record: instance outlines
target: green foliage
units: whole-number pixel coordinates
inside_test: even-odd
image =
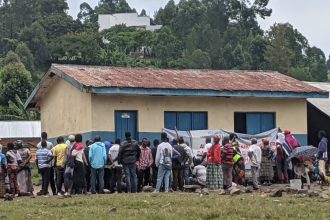
[[[20,60],[24,65],[26,69],[32,73],[34,72],[34,57],[30,50],[25,43],[21,42],[17,45],[15,52],[18,56]]]
[[[1,69],[0,74],[0,80],[1,84],[0,87],[1,101],[2,105],[7,105],[10,100],[15,100],[17,94],[24,102],[27,98],[29,93],[28,93],[31,89],[32,84],[30,72],[26,70],[23,63],[21,63],[19,59],[17,61],[17,54],[15,59],[11,58],[15,57],[13,52],[9,52],[5,59],[6,65]],[[9,63],[8,60],[12,60]]]
[[[46,64],[49,58],[49,51],[47,39],[47,34],[45,30],[41,25],[40,23],[36,22],[34,22],[31,26],[24,28],[21,32],[20,36],[20,40],[26,43],[34,56],[36,65],[41,65],[41,66]]]
[[[24,102],[31,89],[31,85],[35,85],[52,62],[61,63],[139,67],[176,68],[213,69],[275,70],[301,80],[328,81],[327,70],[330,70],[330,59],[326,60],[324,53],[318,48],[309,46],[307,39],[296,29],[291,24],[274,24],[267,33],[260,29],[257,18],[265,18],[270,16],[272,11],[268,6],[269,0],[182,0],[177,3],[173,0],[169,0],[165,7],[158,10],[151,23],[163,25],[161,29],[154,32],[122,26],[117,26],[103,32],[98,33],[98,14],[127,13],[137,12],[134,8],[130,7],[126,0],[100,0],[98,5],[93,9],[86,1],[80,5],[80,11],[76,20],[67,14],[68,5],[66,0],[0,0],[0,61],[1,85],[0,95],[2,106],[2,114],[8,110],[9,100],[16,100],[16,94]],[[146,11],[142,10],[140,16],[146,16]],[[12,113],[23,116],[10,108]]]

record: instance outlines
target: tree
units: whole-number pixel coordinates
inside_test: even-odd
[[[283,26],[278,26],[274,25],[271,29],[271,33],[269,35],[270,44],[266,47],[265,55],[265,59],[267,62],[268,67],[272,70],[275,70],[285,74],[287,74],[292,65],[294,56],[294,52],[291,48],[290,50],[290,45],[286,38],[286,30],[285,28],[281,28]]]
[[[163,25],[171,25],[173,21],[174,17],[175,19],[177,15],[177,7],[174,1],[175,0],[170,0],[166,5],[164,8],[165,9],[161,8],[155,13],[155,17],[154,21],[156,24]]]
[[[314,81],[328,81],[328,72],[325,55],[322,50],[316,47],[310,47],[312,48],[308,48],[306,52],[308,65],[309,67],[311,76]]]
[[[97,35],[89,33],[84,32],[82,33],[70,33],[62,36],[55,41],[50,45],[52,55],[51,59],[53,62],[68,63],[82,64],[91,65],[97,65],[102,64],[101,55],[101,48],[99,44],[99,39]]]
[[[38,22],[34,22],[31,26],[23,29],[20,35],[20,39],[27,44],[27,45],[31,51],[35,59],[35,64],[39,66],[45,65],[49,59],[49,55],[47,38],[47,34],[44,28]]]
[[[211,59],[208,53],[201,50],[202,49],[198,49],[194,51],[193,52],[191,55],[187,54],[185,55],[186,57],[184,58],[185,68],[194,69],[210,69],[211,67]]]
[[[172,32],[171,29],[165,26],[161,29],[155,33],[153,42],[152,46],[152,50],[155,55],[155,56],[160,62],[162,67],[166,67],[167,66],[169,61],[172,60],[179,58],[181,55],[180,50],[179,43],[177,39]]]
[[[140,15],[138,16],[147,16],[146,10],[144,9],[142,9]]]
[[[23,63],[21,63],[19,59],[11,59],[14,57],[14,53],[12,52],[6,56],[6,65],[1,69],[0,74],[0,80],[1,84],[0,87],[1,101],[2,105],[8,105],[9,100],[15,100],[17,94],[24,102],[26,100],[31,89],[32,85],[30,72],[26,70]]]
[[[22,101],[18,95],[16,95],[14,101],[10,100],[9,99],[8,106],[3,111],[1,115],[1,119],[4,120],[9,120],[7,119],[14,120],[40,120],[40,117],[38,112],[34,111],[29,111],[25,110],[24,106],[24,102]]]
[[[30,50],[25,43],[21,42],[20,42],[16,48],[15,52],[18,56],[20,60],[24,65],[26,69],[32,73],[34,72],[34,59],[33,55]]]

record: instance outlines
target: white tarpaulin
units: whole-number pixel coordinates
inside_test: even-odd
[[[256,138],[259,146],[262,142],[263,137],[269,140],[271,148],[274,148],[276,144],[276,137],[278,132],[278,128],[275,129],[258,134],[254,135],[235,133],[238,137],[237,139],[241,153],[245,160],[246,169],[250,169],[250,161],[247,152],[252,138]],[[197,130],[193,131],[178,131],[178,135],[184,137],[185,141],[189,143],[195,153],[205,142],[206,138],[210,137],[211,138],[216,134],[223,136],[221,137],[227,136],[231,133],[223,130]],[[167,133],[171,141],[172,139],[177,138],[177,134],[175,130],[163,129],[163,131]]]
[[[41,122],[39,121],[0,121],[0,138],[31,138],[40,137],[41,131]]]

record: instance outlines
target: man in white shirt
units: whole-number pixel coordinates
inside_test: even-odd
[[[155,161],[155,163],[158,168],[158,174],[156,188],[155,192],[159,192],[164,179],[165,187],[165,192],[169,192],[169,187],[170,175],[172,171],[172,154],[173,150],[171,145],[168,142],[168,138],[166,133],[161,133],[161,138],[163,142],[158,146]]]
[[[259,190],[258,177],[260,167],[262,154],[261,149],[257,144],[257,139],[253,138],[251,141],[251,144],[248,151],[248,155],[250,159],[251,168],[253,185],[254,190]]]
[[[110,192],[113,193],[115,192],[114,188],[116,185],[117,192],[120,193],[122,192],[121,188],[122,170],[123,169],[121,164],[118,163],[118,157],[120,146],[121,141],[120,139],[116,139],[115,142],[114,146],[113,144],[109,151],[109,158],[111,162],[112,169],[110,181]]]

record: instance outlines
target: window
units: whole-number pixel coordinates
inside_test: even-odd
[[[179,130],[184,130],[182,131],[191,130],[203,130],[208,129],[208,123],[207,112],[165,112],[164,115],[164,122],[165,128],[170,129],[174,129],[175,127]]]
[[[247,112],[249,113],[241,112],[235,112],[234,115],[234,124],[235,132],[241,133],[252,134],[256,134],[264,132],[272,129],[275,128],[275,113],[253,112]]]

